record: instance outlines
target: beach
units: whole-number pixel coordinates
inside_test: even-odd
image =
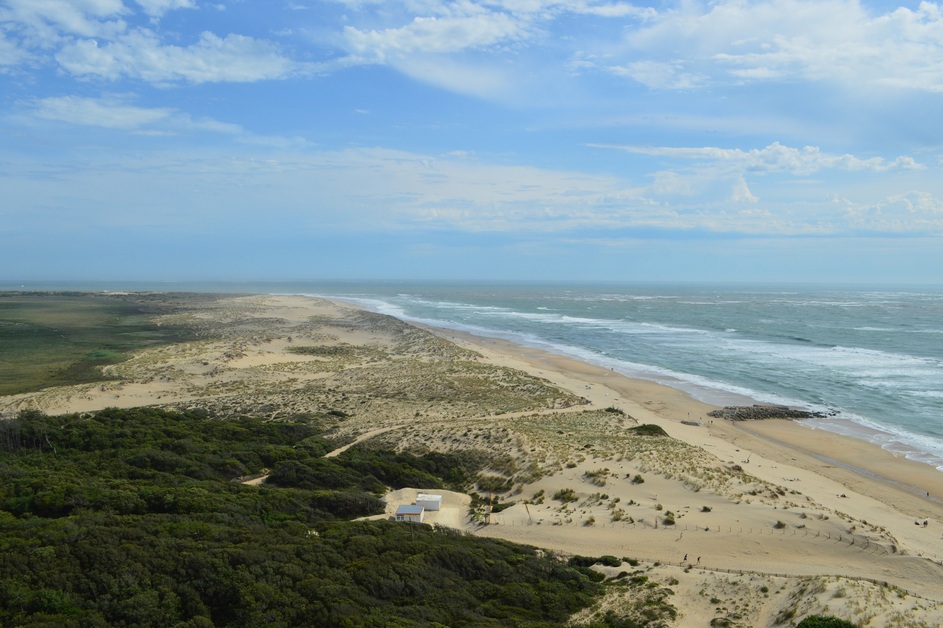
[[[669,583],[680,626],[703,625],[713,618],[736,616],[742,625],[774,625],[790,610],[796,620],[810,613],[833,614],[867,625],[940,625],[943,617],[943,474],[932,466],[898,457],[870,443],[784,420],[732,421],[708,416],[715,408],[669,386],[627,377],[603,367],[502,340],[446,329],[411,325],[346,304],[299,296],[242,296],[206,303],[177,316],[206,326],[205,339],[144,350],[127,361],[107,368],[111,380],[0,398],[0,411],[8,415],[30,407],[49,413],[88,412],[107,407],[155,406],[237,412],[284,420],[301,414],[322,417],[328,434],[339,444],[358,442],[410,450],[480,449],[493,456],[493,474],[506,482],[506,489],[488,497],[506,507],[469,518],[450,512],[447,524],[474,534],[502,538],[568,554],[633,558],[652,582]],[[632,427],[658,425],[671,438],[636,435]],[[596,612],[629,603],[613,593]],[[388,499],[390,509],[411,496],[406,492]]]

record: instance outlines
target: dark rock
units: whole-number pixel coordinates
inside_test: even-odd
[[[722,409],[709,412],[708,416],[736,421],[751,420],[776,419],[796,419],[823,418],[828,416],[824,413],[811,411],[779,405],[756,404],[752,406],[727,406]]]

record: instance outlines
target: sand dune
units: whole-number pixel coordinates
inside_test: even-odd
[[[474,449],[492,456],[493,475],[507,480],[508,491],[489,496],[510,507],[471,517],[466,496],[450,495],[448,507],[434,522],[570,554],[608,555],[642,561],[613,569],[644,577],[652,585],[614,587],[603,603],[582,618],[610,610],[630,616],[640,596],[660,594],[678,610],[675,625],[707,625],[713,618],[744,626],[788,625],[811,613],[829,613],[866,625],[943,625],[943,474],[929,466],[904,460],[866,443],[809,429],[790,421],[731,422],[706,416],[712,408],[668,387],[627,378],[601,368],[500,341],[443,330],[426,330],[349,306],[305,297],[255,296],[226,299],[177,315],[206,331],[201,341],[151,349],[108,369],[114,379],[106,383],[52,389],[0,399],[0,411],[9,414],[31,406],[53,414],[145,405],[262,415],[277,420],[299,414],[321,422],[339,444],[357,440],[416,451]],[[661,426],[671,438],[635,435],[630,429],[643,423]],[[390,508],[415,497],[408,490],[386,497]],[[688,419],[701,419],[701,427],[680,423]]]

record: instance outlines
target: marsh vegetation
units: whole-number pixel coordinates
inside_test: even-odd
[[[181,325],[158,324],[156,317],[174,312],[184,305],[214,298],[206,295],[158,295],[142,294],[128,295],[67,292],[52,293],[0,292],[0,396],[37,390],[47,387],[108,380],[101,367],[121,362],[136,351],[148,347],[194,339],[197,331]]]

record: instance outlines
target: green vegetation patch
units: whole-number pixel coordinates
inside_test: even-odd
[[[353,346],[346,345],[326,345],[304,346],[292,346],[287,348],[288,352],[300,355],[306,355],[320,357],[346,357],[356,355],[356,350]]]
[[[414,480],[435,488],[478,475],[474,461],[440,454],[421,456],[378,450],[350,450],[335,458],[323,458],[333,446],[310,424],[249,419],[219,420],[196,413],[176,413],[154,409],[111,409],[93,414],[50,417],[31,411],[0,425],[0,575],[0,625],[108,626],[405,625],[560,625],[572,613],[591,604],[601,587],[587,569],[570,565],[528,547],[427,526],[386,521],[352,522],[346,519],[384,512],[375,491]],[[245,486],[234,478],[269,468],[282,485]]]
[[[804,618],[799,624],[797,628],[856,628],[856,624],[849,621],[831,616],[825,616],[815,615]]]
[[[129,295],[71,292],[0,292],[0,395],[28,392],[51,386],[92,382],[105,380],[100,367],[120,362],[137,350],[154,345],[187,341],[195,338],[195,331],[173,325],[159,325],[154,321],[156,316],[173,312],[195,300],[216,298],[211,296],[159,294],[139,294]]]
[[[628,429],[628,431],[634,434],[642,436],[668,436],[664,429],[659,426],[652,424],[643,424]]]

